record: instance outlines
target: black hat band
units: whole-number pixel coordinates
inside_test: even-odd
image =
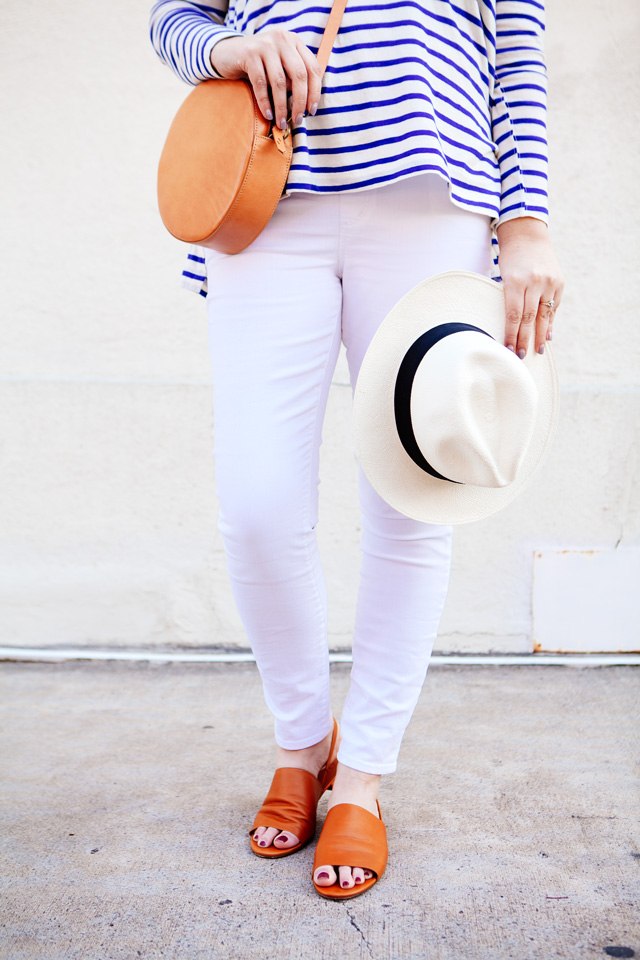
[[[418,367],[431,347],[447,336],[461,332],[478,332],[493,338],[488,332],[471,324],[451,322],[436,326],[427,331],[414,341],[405,354],[397,375],[394,396],[394,409],[396,426],[399,438],[405,451],[417,466],[433,477],[455,483],[459,482],[443,476],[428,463],[418,446],[412,426],[410,405],[413,383]]]

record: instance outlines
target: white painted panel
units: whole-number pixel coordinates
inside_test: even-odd
[[[534,650],[552,652],[628,652],[640,650],[640,549],[619,549],[615,550],[557,551],[536,552],[534,558],[533,607]]]

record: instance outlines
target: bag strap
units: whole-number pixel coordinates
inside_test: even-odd
[[[334,0],[318,51],[317,58],[321,71],[321,77],[324,75],[342,19],[347,0]],[[271,135],[280,153],[284,154],[286,150],[284,142],[290,135],[291,118],[289,118],[289,125],[284,132],[273,122],[271,128]]]
[[[346,6],[347,0],[334,0],[333,4],[317,54],[317,59],[321,69],[321,75],[324,75],[340,25],[344,11]]]

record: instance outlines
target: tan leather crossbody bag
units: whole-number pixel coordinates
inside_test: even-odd
[[[242,251],[260,234],[272,216],[285,188],[292,157],[291,122],[284,132],[263,117],[248,80],[211,79],[201,82],[188,96],[178,111],[170,128],[160,159],[158,173],[158,200],[161,217],[169,232],[182,241],[208,247],[230,255]],[[347,0],[334,0],[317,56],[322,75],[326,68]]]

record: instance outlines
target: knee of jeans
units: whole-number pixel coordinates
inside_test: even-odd
[[[389,506],[387,511],[368,512],[362,516],[363,532],[377,538],[396,541],[429,541],[433,543],[440,543],[447,547],[451,543],[453,527],[449,526],[427,523],[410,518],[399,513]]]
[[[314,535],[314,524],[309,518],[308,504],[301,502],[300,492],[293,489],[292,485],[281,478],[279,482],[267,483],[257,475],[254,482],[237,482],[228,492],[218,489],[218,497],[220,505],[218,526],[228,551],[243,554],[250,552],[255,560],[285,556],[305,547]]]

